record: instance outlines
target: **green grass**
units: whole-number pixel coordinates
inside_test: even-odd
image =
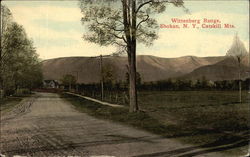
[[[242,146],[246,151],[249,137],[249,119],[250,113],[249,102],[249,97],[245,91],[243,94],[243,103],[237,103],[238,99],[238,92],[234,91],[190,91],[188,92],[161,92],[141,93],[139,100],[142,109],[146,111],[150,116],[158,120],[162,124],[166,126],[174,125],[173,126],[179,129],[173,130],[172,137],[176,137],[183,142],[196,144],[206,148],[217,147],[222,147],[221,149],[231,154],[235,154],[235,156],[242,155]],[[162,135],[169,137],[172,135],[165,131]]]
[[[196,127],[215,129],[219,131],[236,131],[247,130],[249,126],[249,105],[247,102],[247,93],[245,92],[243,96],[243,103],[237,103],[238,97],[237,92],[204,92],[198,91],[200,92],[168,92],[142,93],[140,94],[139,101],[142,109],[147,111],[152,117],[154,117],[162,122],[167,124],[172,121],[172,123],[179,125],[184,125],[189,128]],[[188,124],[188,126],[185,125]]]
[[[17,105],[22,99],[21,97],[7,97],[9,98],[0,99],[0,112],[2,112],[2,113],[10,111],[13,107]]]
[[[136,113],[129,113],[127,108],[114,108],[105,106],[80,98],[67,95],[64,95],[76,108],[91,115],[99,118],[112,120],[118,122],[133,126],[137,128],[146,130],[153,133],[161,135],[168,138],[175,138],[182,142],[194,144],[212,151],[223,151],[229,154],[233,154],[236,156],[242,155],[247,148],[249,136],[249,117],[250,113],[249,106],[249,99],[247,92],[243,92],[243,103],[237,103],[238,99],[238,92],[234,91],[173,91],[171,92],[139,92],[139,102],[142,112]]]

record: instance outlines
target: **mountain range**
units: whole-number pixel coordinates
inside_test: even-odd
[[[215,81],[218,80],[233,80],[238,78],[238,63],[236,59],[231,57],[222,56],[210,57],[205,57],[187,56],[175,58],[164,58],[152,56],[145,55],[137,56],[137,70],[139,73],[143,82],[157,81],[161,80],[165,80],[169,78],[188,79],[195,80],[204,77],[209,80]],[[45,80],[60,80],[64,75],[69,74],[74,75],[77,79],[78,83],[96,83],[100,81],[101,74],[100,65],[100,58],[84,57],[66,57],[62,58],[58,58],[45,60],[42,63],[42,67]],[[126,79],[127,67],[127,57],[119,57],[114,56],[110,57],[106,57],[102,59],[102,65],[103,69],[108,68],[110,69],[115,77],[117,81],[123,81]],[[250,75],[249,74],[249,57],[245,57],[242,61],[241,67],[242,71],[242,77],[245,78]]]

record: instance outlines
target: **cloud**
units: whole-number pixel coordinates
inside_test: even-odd
[[[84,28],[81,24],[80,20],[82,16],[80,10],[77,6],[73,7],[51,5],[47,4],[31,6],[23,5],[18,5],[10,7],[14,17],[15,21],[24,26],[25,29],[29,36],[33,38],[37,51],[43,59],[70,56],[95,56],[101,54],[109,54],[115,51],[115,47],[101,47],[83,40],[82,36],[84,32]],[[245,44],[246,48],[249,49],[249,34],[248,17],[242,14],[232,13],[223,13],[223,12],[207,10],[208,11],[203,11],[195,12],[190,15],[186,14],[174,17],[186,19],[188,18],[195,19],[209,18],[210,19],[219,19],[224,23],[230,23],[235,25],[236,29],[223,29],[215,30],[209,29],[205,30],[191,29],[186,30],[182,29],[177,30],[171,29],[160,29],[159,32],[160,38],[154,42],[153,46],[149,48],[141,45],[138,46],[138,54],[144,54],[165,57],[175,57],[188,55],[203,56],[216,56],[225,55],[227,50],[229,49],[232,43],[234,34],[237,30],[241,39]],[[170,21],[173,16],[169,16],[167,12],[158,16],[157,17],[159,24],[163,24],[170,23]],[[68,24],[66,29],[66,26],[67,22]],[[72,25],[73,22],[76,25]]]
[[[24,6],[16,6],[11,8],[12,13],[15,15],[14,19],[24,19],[24,17],[28,18],[29,20],[36,19],[44,19],[56,21],[64,21],[62,22],[68,21],[66,22],[78,21],[80,20],[82,15],[80,11],[81,10],[77,8],[67,7],[59,7],[47,5],[48,6],[45,5],[41,6],[30,7]]]
[[[107,47],[101,47],[83,40],[82,38],[84,30],[79,32],[79,28],[83,28],[80,21],[82,15],[79,8],[56,7],[54,6],[44,5],[42,6],[16,6],[10,8],[13,14],[15,21],[20,24],[23,25],[29,37],[32,37],[37,48],[37,52],[42,59],[46,59],[59,57],[74,56],[95,56],[101,54],[109,54],[115,52],[115,48],[111,46]],[[64,23],[71,23],[78,24],[70,29],[66,29],[63,32],[64,25],[60,26],[60,31],[55,28],[59,26],[53,26],[53,29],[49,23],[49,22],[66,24]],[[42,24],[38,24],[37,21],[43,22]]]
[[[20,6],[16,6],[10,9],[13,14],[14,18],[16,22],[24,26],[25,29],[29,36],[33,38],[45,38],[52,39],[69,38],[75,39],[77,35],[77,38],[79,33],[80,32],[74,31],[74,27],[70,30],[64,32],[51,29],[49,26],[49,22],[52,21],[70,22],[75,23],[76,21],[80,24],[81,14],[78,8],[56,7],[52,6],[30,7]],[[44,25],[40,25],[40,26],[35,22],[37,21],[43,21]]]

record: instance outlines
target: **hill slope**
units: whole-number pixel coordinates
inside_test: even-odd
[[[214,64],[210,65],[203,66],[196,69],[190,73],[183,76],[180,78],[193,79],[198,79],[204,77],[209,80],[214,80],[212,81],[219,80],[235,80],[239,78],[239,76],[238,69],[239,71],[238,63],[236,59],[231,57],[227,57],[224,59]],[[248,77],[249,75],[249,59],[250,58],[246,57],[242,59],[241,70],[242,79],[244,79]]]
[[[141,76],[143,82],[162,80],[172,77],[176,77],[184,75],[191,72],[196,69],[203,66],[210,65],[214,64],[223,60],[225,57],[200,57],[188,56],[176,58],[163,58],[151,56],[137,56],[137,69]],[[51,79],[60,80],[64,74],[71,74],[77,76],[78,72],[78,83],[92,83],[99,82],[100,78],[100,71],[99,58],[81,57],[67,57],[63,58],[50,59],[43,61],[43,69],[44,79]],[[127,71],[127,57],[110,57],[106,58],[103,58],[103,66],[111,66],[116,76],[117,80],[125,80],[125,75]]]

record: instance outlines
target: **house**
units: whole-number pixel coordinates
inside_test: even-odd
[[[56,80],[44,80],[43,83],[43,87],[46,88],[59,88],[59,82]]]

